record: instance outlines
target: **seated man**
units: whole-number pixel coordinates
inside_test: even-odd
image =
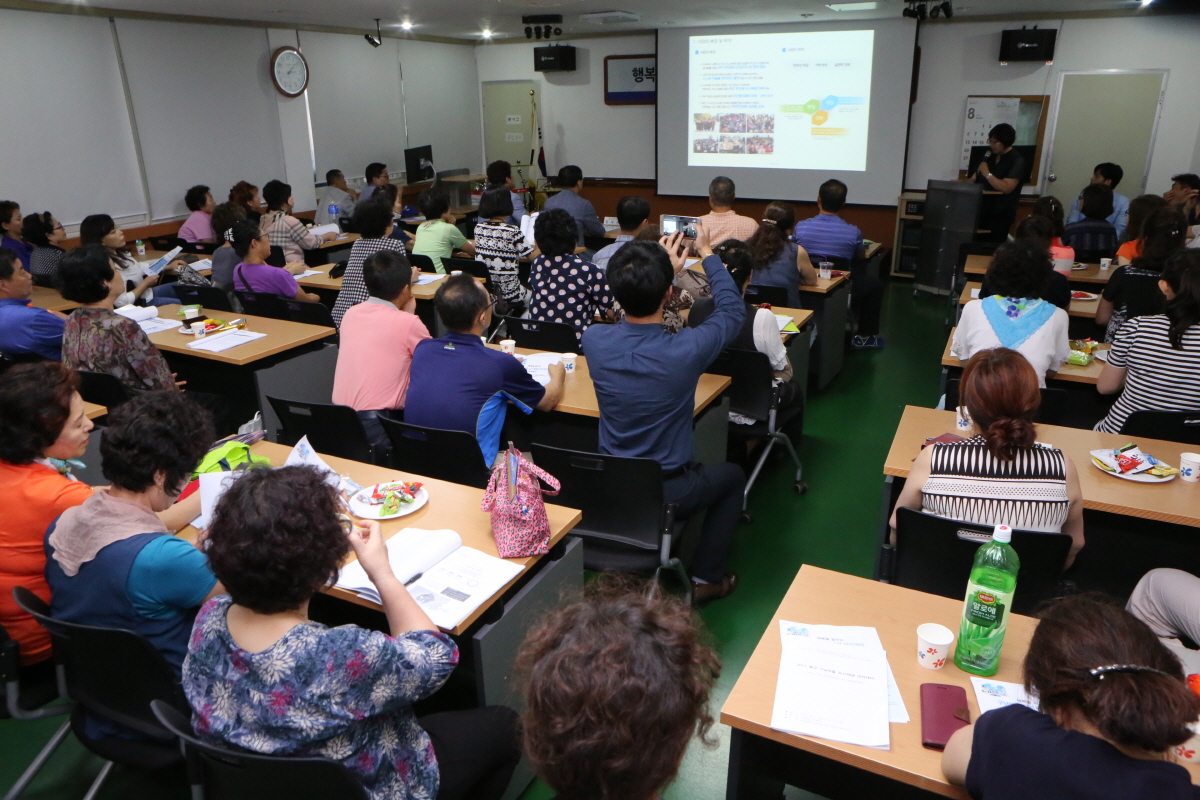
[[[357,193],[348,186],[342,171],[334,169],[326,172],[326,185],[317,191],[317,205],[314,220],[317,225],[334,224],[340,224],[340,218],[351,218],[355,207]]]
[[[1189,226],[1200,224],[1200,176],[1192,173],[1182,173],[1172,177],[1172,188],[1163,194],[1163,198],[1173,207],[1183,212]]]
[[[648,202],[645,198],[638,196],[628,196],[620,199],[617,205],[617,218],[620,229],[620,233],[612,244],[606,246],[595,253],[591,262],[602,270],[606,270],[610,258],[627,242],[632,241],[641,230],[646,227],[650,213],[650,207]]]
[[[744,303],[729,273],[711,248],[706,228],[700,225],[695,242],[713,291],[714,309],[702,324],[669,335],[662,327],[664,303],[670,293],[675,272],[683,268],[685,257],[680,232],[661,240],[661,244],[637,241],[626,244],[611,260],[607,274],[611,288],[627,316],[616,325],[593,325],[584,332],[582,343],[600,407],[599,447],[603,453],[657,460],[663,469],[665,502],[675,504],[682,519],[707,510],[693,562],[693,597],[697,605],[729,596],[736,588],[737,576],[723,569],[740,517],[745,475],[741,467],[731,463],[704,465],[693,460],[693,408],[697,381],[717,356],[738,337],[745,316]]]
[[[358,202],[362,202],[368,200],[374,192],[378,186],[384,185],[390,183],[390,176],[388,172],[386,164],[378,162],[373,162],[365,168],[365,184],[358,198]]]
[[[700,218],[707,231],[709,242],[715,245],[730,239],[746,241],[758,230],[759,220],[738,214],[731,208],[736,197],[734,181],[726,177],[718,176],[711,181],[709,188],[709,202],[711,211]]]
[[[379,412],[404,408],[409,384],[412,356],[417,344],[431,337],[424,323],[414,314],[415,304],[411,287],[412,269],[406,258],[398,252],[385,250],[369,255],[362,263],[362,278],[370,295],[366,301],[350,307],[343,316],[340,328],[340,341],[332,395],[334,404],[350,406],[356,411],[372,444],[381,454],[391,449],[390,439],[377,419]]]
[[[549,197],[545,203],[543,210],[562,209],[567,211],[575,220],[578,228],[577,245],[583,246],[585,235],[601,237],[606,232],[591,202],[581,198],[583,172],[578,166],[568,165],[559,170],[557,181],[558,185],[562,190]]]
[[[1083,189],[1080,196],[1081,220],[1067,224],[1061,239],[1064,246],[1072,248],[1077,258],[1094,263],[1101,258],[1114,258],[1119,240],[1115,226],[1109,221],[1114,205],[1114,194],[1108,185],[1101,183],[1091,183]]]
[[[179,229],[178,237],[189,243],[210,243],[215,240],[215,236],[212,223],[212,214],[216,207],[216,203],[208,186],[197,185],[190,188],[185,195],[185,204],[191,213]]]
[[[841,218],[839,213],[846,203],[847,187],[842,181],[831,179],[822,184],[818,193],[818,215],[795,224],[793,238],[809,255],[814,265],[818,264],[821,256],[844,259],[850,264],[852,287],[851,299],[852,309],[857,317],[858,327],[851,343],[855,349],[878,349],[884,347],[884,340],[879,334],[883,290],[882,283],[876,278],[867,274],[861,261],[864,251],[863,238],[859,229]]]
[[[1113,190],[1113,211],[1106,219],[1113,225],[1116,231],[1118,242],[1122,240],[1127,222],[1130,200],[1125,196],[1114,192],[1123,177],[1123,170],[1119,165],[1109,162],[1104,162],[1095,167],[1090,183],[1106,185]],[[1066,220],[1067,224],[1082,221],[1085,217],[1081,209],[1082,195],[1074,201]]]
[[[488,164],[486,171],[488,184],[492,187],[503,187],[509,189],[513,210],[512,214],[506,218],[505,222],[519,226],[521,218],[528,213],[524,205],[523,194],[515,191],[515,184],[512,174],[511,164],[506,161],[498,160]]]
[[[497,453],[509,400],[527,415],[535,408],[544,411],[554,409],[562,398],[565,373],[562,363],[549,365],[550,382],[544,387],[533,379],[518,360],[509,355],[485,346],[481,338],[492,322],[492,296],[469,274],[459,274],[444,279],[435,296],[435,309],[448,331],[445,336],[420,342],[413,353],[410,380],[405,405],[405,422],[429,428],[464,431],[476,435],[485,464],[491,467]]]
[[[0,353],[7,355],[35,354],[50,360],[60,361],[64,326],[66,318],[63,314],[33,307],[30,298],[34,286],[31,273],[22,268],[16,254],[7,248],[0,248]]]

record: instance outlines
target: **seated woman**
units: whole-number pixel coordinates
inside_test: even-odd
[[[534,229],[535,240],[540,253],[532,264],[528,280],[531,293],[528,319],[568,324],[575,329],[577,338],[592,323],[597,312],[611,314],[614,300],[604,271],[573,253],[577,245],[577,225],[573,217],[562,208],[539,213]]]
[[[1000,246],[989,267],[986,278],[993,295],[968,302],[964,307],[953,337],[951,353],[964,362],[980,351],[1001,347],[1017,350],[1033,366],[1038,378],[1038,386],[1044,388],[1046,374],[1060,368],[1069,357],[1068,330],[1069,319],[1066,311],[1041,299],[1048,279],[1048,264],[1045,250],[1030,241],[1017,241]]]
[[[233,272],[240,259],[233,247],[231,230],[235,223],[247,219],[245,207],[237,203],[231,202],[217,205],[212,214],[212,223],[216,240],[223,243],[210,256],[212,265],[211,272],[211,280],[213,284],[227,293],[233,291]]]
[[[1128,216],[1123,241],[1117,251],[1116,260],[1118,265],[1126,265],[1142,254],[1142,230],[1146,219],[1154,212],[1168,205],[1167,201],[1161,196],[1148,194],[1137,197],[1130,201]]]
[[[291,215],[294,203],[291,186],[278,180],[271,180],[263,188],[263,195],[269,210],[259,220],[263,233],[267,235],[270,245],[282,248],[286,262],[304,262],[304,250],[317,249],[321,244],[338,238],[338,233],[330,231],[319,236],[310,232],[303,222]]]
[[[50,591],[53,617],[69,622],[130,630],[145,637],[177,672],[181,673],[195,614],[203,602],[223,592],[199,547],[174,535],[164,518],[173,511],[177,529],[189,522],[182,509],[195,511],[195,500],[173,506],[215,438],[210,413],[177,391],[147,392],[111,411],[100,445],[103,475],[111,484],[93,493],[79,505],[67,509],[45,531],[45,575]],[[125,733],[123,726],[89,714],[86,725],[93,738]]]
[[[411,253],[428,256],[432,261],[438,273],[446,273],[442,259],[452,257],[455,250],[461,250],[471,256],[475,254],[474,243],[466,239],[462,232],[457,228],[455,216],[451,213],[449,196],[441,188],[429,188],[422,192],[418,199],[418,204],[426,220],[418,225]]]
[[[243,180],[234,185],[231,189],[228,196],[228,202],[238,204],[245,212],[245,218],[253,222],[260,222],[262,215],[263,207],[259,197],[259,187]]]
[[[109,215],[99,214],[86,217],[79,226],[80,245],[99,245],[104,248],[121,279],[122,291],[115,300],[115,308],[135,304],[159,306],[180,303],[174,286],[167,285],[154,289],[159,283],[160,275],[150,275],[146,270],[147,265],[136,261],[125,248],[126,242],[124,234]],[[186,262],[178,260],[168,265],[163,271],[169,271]]]
[[[1076,466],[1061,450],[1037,444],[1034,420],[1041,401],[1035,372],[1023,355],[1006,347],[978,352],[966,365],[959,386],[959,414],[965,413],[972,426],[972,436],[962,441],[929,445],[918,454],[896,505],[946,518],[985,525],[1007,524],[1018,530],[1068,533],[1073,539],[1067,567],[1084,544],[1083,505]],[[896,518],[894,511],[890,521],[894,545]]]
[[[769,204],[765,209],[758,229],[746,242],[754,255],[754,271],[750,279],[750,284],[783,288],[788,292],[787,307],[800,309],[799,285],[817,285],[818,274],[804,249],[790,239],[795,223],[795,209],[788,203],[776,201]]]
[[[1193,800],[1198,793],[1186,768],[1172,762],[1172,750],[1193,736],[1189,726],[1200,714],[1200,701],[1187,686],[1178,660],[1143,622],[1101,595],[1079,594],[1056,601],[1041,613],[1024,661],[1024,684],[1040,701],[1039,712],[1018,703],[987,712],[952,736],[942,756],[942,768],[949,782],[965,787],[972,798],[1042,800],[1073,797],[1100,800],[1151,798],[1159,800]]]
[[[1029,241],[1050,254],[1046,260],[1046,284],[1038,296],[1069,313],[1071,298],[1071,290],[1068,277],[1052,268],[1053,259],[1059,257],[1053,254],[1055,249],[1051,244],[1053,237],[1053,223],[1046,217],[1030,215],[1017,226],[1014,238],[1021,241]],[[982,281],[978,299],[985,299],[995,293],[986,274]],[[1070,248],[1065,248],[1072,253],[1066,257],[1073,260],[1074,255]]]
[[[1084,188],[1081,194],[1081,204],[1080,209],[1085,219],[1067,225],[1062,238],[1064,244],[1073,248],[1080,257],[1094,263],[1103,258],[1113,258],[1118,246],[1116,228],[1108,219],[1113,213],[1113,191],[1109,185],[1100,183],[1091,183]]]
[[[289,270],[267,264],[266,259],[270,254],[271,246],[267,232],[261,231],[258,224],[246,220],[235,222],[230,229],[231,244],[240,261],[233,269],[233,290],[275,294],[286,299],[293,299],[304,302],[320,302],[320,295],[303,291]]]
[[[697,736],[702,743],[710,744],[713,721],[708,699],[722,668],[717,654],[705,643],[698,618],[683,601],[661,592],[655,595],[609,580],[601,580],[589,585],[587,599],[550,612],[529,632],[518,655],[517,671],[525,677],[526,712],[523,717],[524,748],[539,775],[561,798],[622,798],[626,800],[653,800],[675,778],[689,743]]]
[[[212,243],[215,239],[212,221],[212,214],[217,204],[208,186],[197,185],[190,188],[185,195],[185,204],[191,213],[179,229],[177,236],[186,242],[193,243]]]
[[[24,585],[45,601],[50,601],[50,590],[43,575],[46,563],[43,541],[46,529],[63,511],[82,503],[92,495],[92,489],[71,476],[71,465],[85,454],[93,424],[85,412],[85,404],[78,392],[79,378],[75,371],[56,362],[48,361],[15,365],[0,374],[0,493],[5,511],[0,516],[0,624],[19,645],[23,672],[29,667],[28,677],[47,677],[53,674],[50,634],[15,605],[12,589]]]
[[[356,231],[361,235],[352,245],[343,276],[340,290],[332,312],[335,323],[340,326],[346,312],[353,306],[367,301],[370,295],[364,281],[362,269],[364,261],[371,255],[381,252],[396,252],[404,255],[405,249],[403,242],[391,237],[393,226],[393,214],[391,206],[386,200],[377,201],[372,197],[356,205],[352,219]],[[414,268],[413,281],[419,273],[419,269]]]
[[[208,559],[217,578],[229,593],[208,602],[197,616],[183,672],[183,687],[192,708],[195,732],[208,741],[281,756],[323,756],[338,760],[359,777],[373,800],[404,798],[496,800],[504,793],[520,755],[515,741],[516,713],[498,706],[436,714],[418,720],[411,705],[440,689],[459,660],[454,640],[440,632],[393,573],[378,521],[353,523],[341,515],[337,492],[317,469],[305,465],[247,472],[226,491],[217,505],[208,535]],[[330,629],[307,618],[310,598],[335,579],[351,548],[379,592],[389,632],[369,631],[351,624]],[[264,704],[266,696],[285,699]]]
[[[1075,257],[1074,249],[1063,244],[1062,238],[1065,232],[1065,212],[1063,204],[1055,197],[1048,195],[1044,195],[1036,201],[1027,219],[1034,218],[1043,218],[1051,224],[1051,232],[1048,248],[1052,259],[1069,259],[1074,261]],[[1018,227],[1018,235],[1014,238],[1020,238]]]
[[[47,211],[39,214],[30,214],[24,218],[22,233],[24,239],[32,248],[29,267],[36,285],[43,286],[56,286],[58,263],[65,250],[60,246],[66,238],[65,230],[58,220]]]
[[[1129,264],[1114,268],[1097,307],[1096,324],[1106,327],[1105,342],[1113,342],[1118,331],[1126,321],[1139,316],[1161,314],[1165,303],[1164,297],[1157,287],[1165,263],[1172,254],[1184,249],[1188,227],[1183,212],[1168,206],[1151,213],[1142,225],[1141,254]]]
[[[486,190],[481,198],[477,223],[474,232],[475,251],[476,260],[486,263],[496,295],[508,305],[504,315],[521,317],[528,308],[530,293],[519,281],[519,262],[523,259],[537,256],[538,252],[536,248],[527,243],[519,227],[506,221],[513,213],[511,194],[506,185]]]
[[[1166,261],[1157,286],[1166,299],[1166,313],[1137,317],[1126,322],[1117,333],[1097,385],[1100,394],[1121,393],[1105,418],[1095,426],[1095,430],[1118,434],[1130,414],[1139,411],[1192,411],[1200,408],[1200,250],[1188,249],[1177,252]]]
[[[414,240],[403,227],[400,221],[403,205],[399,185],[388,183],[377,187],[368,199],[388,205],[392,208],[392,231],[389,237],[403,242],[407,250],[412,250]]]

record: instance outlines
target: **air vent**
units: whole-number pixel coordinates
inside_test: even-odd
[[[609,11],[590,13],[580,15],[580,21],[586,23],[599,25],[603,25],[627,23],[635,23],[640,21],[640,16],[634,13],[625,11],[614,10]]]

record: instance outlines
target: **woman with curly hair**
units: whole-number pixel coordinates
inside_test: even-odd
[[[659,594],[652,596],[620,582],[601,580],[591,588],[589,598],[552,613],[530,632],[518,657],[518,670],[526,676],[526,711],[523,718],[525,751],[539,774],[563,800],[652,800],[675,777],[690,740],[698,733],[704,744],[713,745],[709,733],[714,721],[709,708],[709,694],[720,674],[720,660],[702,636],[696,616],[682,600]]]
[[[212,742],[280,756],[321,756],[338,760],[361,779],[372,800],[498,800],[506,789],[520,756],[515,735],[516,713],[500,706],[435,714],[417,720],[411,704],[438,691],[459,661],[454,640],[440,632],[393,573],[378,521],[353,523],[340,515],[336,491],[314,467],[299,466],[247,472],[228,489],[217,505],[207,537],[209,564],[229,594],[209,601],[197,616],[183,672],[183,686],[191,706],[196,734]],[[388,634],[348,625],[330,629],[307,618],[310,598],[334,580],[351,549],[378,591],[389,628]]]

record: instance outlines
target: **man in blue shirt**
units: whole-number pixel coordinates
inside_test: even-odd
[[[510,224],[520,226],[520,221],[527,213],[524,205],[523,194],[515,191],[515,184],[512,174],[512,167],[508,161],[498,160],[487,165],[486,173],[489,186],[494,187],[503,187],[509,190],[513,208],[513,212],[505,221]]]
[[[600,407],[599,447],[602,452],[620,456],[658,460],[663,470],[665,502],[675,504],[682,519],[707,510],[692,566],[694,602],[699,604],[729,596],[737,586],[737,576],[723,570],[740,516],[746,476],[740,466],[730,463],[703,465],[693,460],[693,407],[698,379],[741,330],[746,306],[720,259],[714,255],[704,227],[699,225],[695,244],[713,291],[714,310],[702,324],[669,335],[662,328],[663,308],[676,274],[684,268],[686,252],[681,232],[661,240],[661,244],[635,241],[624,245],[610,261],[607,276],[614,294],[627,316],[615,325],[592,325],[583,334],[582,343]]]
[[[1118,242],[1121,242],[1127,222],[1129,205],[1129,198],[1115,192],[1117,186],[1123,178],[1123,169],[1118,165],[1109,161],[1096,165],[1090,183],[1108,185],[1113,191],[1113,212],[1105,219],[1115,227]],[[1077,197],[1072,205],[1066,221],[1068,225],[1085,219],[1081,205],[1082,194]]]
[[[583,246],[585,235],[601,237],[606,232],[591,202],[582,198],[579,193],[582,189],[583,172],[578,166],[568,165],[559,170],[557,183],[561,190],[549,198],[544,205],[544,211],[559,208],[566,210],[576,221],[578,229],[577,245]]]
[[[593,263],[602,270],[606,270],[609,262],[613,255],[626,243],[634,240],[635,236],[646,226],[650,213],[650,207],[648,202],[645,198],[638,196],[626,196],[619,200],[617,206],[617,218],[620,229],[620,233],[612,244],[607,245],[596,252],[592,259]]]
[[[31,246],[22,239],[23,221],[19,204],[13,201],[0,201],[0,246],[10,250],[15,254],[25,271],[30,271]]]
[[[528,415],[534,409],[550,411],[561,401],[566,371],[560,362],[549,366],[550,382],[544,387],[532,378],[519,361],[509,354],[486,347],[481,337],[491,324],[494,299],[470,274],[445,277],[435,296],[435,309],[448,331],[444,337],[421,341],[415,348],[410,369],[410,381],[405,402],[404,422],[425,427],[464,431],[476,436],[485,463],[490,468],[498,451],[508,401]]]
[[[865,350],[882,348],[885,342],[879,333],[883,291],[882,282],[866,273],[862,259],[864,252],[863,238],[859,229],[841,218],[839,213],[846,203],[847,187],[842,181],[831,179],[820,185],[817,202],[818,215],[794,225],[793,240],[807,252],[815,267],[821,260],[821,256],[846,260],[851,273],[852,291],[851,304],[857,320],[857,331],[851,342],[852,348]]]
[[[59,313],[32,307],[30,300],[33,284],[31,272],[22,269],[15,253],[7,248],[0,248],[0,353],[7,355],[34,354],[50,360],[61,361],[61,350],[65,316]]]

